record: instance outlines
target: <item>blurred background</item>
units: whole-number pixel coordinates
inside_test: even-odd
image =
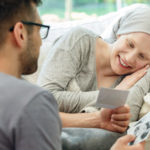
[[[107,13],[116,11],[126,6],[137,3],[144,3],[150,5],[150,0],[43,0],[43,4],[39,7],[39,11],[40,15],[42,18],[42,20],[48,20],[54,22],[60,22],[68,20],[77,20],[91,18],[95,18],[99,16],[103,15]]]

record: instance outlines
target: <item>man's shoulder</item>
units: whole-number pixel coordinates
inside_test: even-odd
[[[35,97],[39,95],[43,95],[43,93],[46,93],[49,97],[51,94],[47,92],[47,91],[42,88],[28,82],[28,81],[21,79],[19,79],[9,75],[3,74],[0,73],[0,83],[1,81],[0,88],[0,95],[2,95],[7,103],[8,100],[8,104],[11,100],[12,101],[15,103],[27,103],[33,99]],[[3,99],[0,100],[1,101],[3,101]]]
[[[61,128],[61,124],[60,119],[58,115],[58,111],[57,104],[55,100],[51,94],[50,94],[45,90],[29,83],[27,81],[18,79],[12,76],[7,75],[3,74],[0,73],[0,83],[1,81],[0,88],[0,130],[7,136],[0,135],[0,141],[2,138],[4,142],[4,140],[10,141],[9,140],[13,142],[13,135],[18,138],[16,139],[22,139],[21,141],[17,140],[16,141],[18,147],[24,147],[24,149],[30,149],[28,145],[32,144],[34,148],[36,145],[39,149],[43,149],[43,145],[48,147],[47,141],[50,141],[54,146],[55,147],[60,147],[59,139],[58,139],[60,134]],[[25,144],[21,142],[22,140],[26,143],[30,143],[30,144]],[[43,139],[46,137],[46,140]],[[59,149],[61,148],[57,148],[55,149]],[[42,145],[41,143],[42,140]]]
[[[17,114],[19,115],[25,108],[30,106],[35,107],[32,105],[36,105],[37,108],[40,105],[48,105],[46,106],[57,108],[57,104],[52,94],[45,90],[24,80],[18,79],[12,76],[7,75],[3,74],[0,73],[0,83],[1,81],[0,88],[0,94],[2,98],[0,98],[0,110],[6,110],[7,107],[9,115],[10,116],[17,116]],[[10,108],[12,109],[9,109]]]
[[[41,88],[23,79],[19,79],[10,75],[0,73],[0,81],[1,83],[0,88],[4,87],[3,88],[3,89],[7,88],[7,89],[11,88],[13,89],[9,92],[17,90],[19,93],[20,89],[21,91],[23,87],[24,90],[30,90],[28,91],[32,90],[43,91],[45,90]]]

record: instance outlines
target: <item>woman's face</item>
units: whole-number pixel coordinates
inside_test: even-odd
[[[147,65],[150,64],[150,35],[140,32],[142,33],[132,33],[124,35],[119,36],[117,40],[113,45],[112,47],[112,51],[110,59],[110,63],[113,71],[114,73],[119,75],[128,74],[134,72]]]

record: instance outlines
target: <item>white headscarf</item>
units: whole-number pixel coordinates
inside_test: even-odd
[[[150,34],[150,6],[145,4],[134,4],[127,8],[126,12],[122,10],[118,12],[118,16],[106,30],[101,35],[103,39],[110,43],[112,43],[116,41],[117,37],[117,35],[121,34],[125,34],[135,32],[144,32]]]

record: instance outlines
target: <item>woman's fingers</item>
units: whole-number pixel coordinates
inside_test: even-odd
[[[123,133],[124,132],[127,130],[127,127],[124,127],[116,124],[112,124],[112,125],[115,130],[115,132]]]
[[[127,76],[128,81],[129,80],[131,85],[135,84],[138,80],[140,80],[147,72],[148,67],[149,69],[149,65],[135,72],[130,75]]]
[[[149,67],[149,65],[148,65],[143,68],[135,72],[130,75],[127,75],[116,88],[116,89],[120,89],[125,90],[130,88],[138,81],[146,74]]]
[[[129,123],[129,121],[117,121],[112,119],[111,121],[112,123],[121,127],[128,127]]]
[[[130,119],[131,115],[129,112],[128,114],[124,113],[126,114],[113,114],[111,118],[112,120],[119,121],[126,121]]]
[[[130,107],[128,105],[124,105],[124,106],[119,107],[112,110],[112,113],[115,114],[128,113],[130,112]]]

